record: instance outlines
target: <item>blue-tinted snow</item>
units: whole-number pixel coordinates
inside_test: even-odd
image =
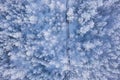
[[[0,0],[0,80],[120,80],[120,0]]]

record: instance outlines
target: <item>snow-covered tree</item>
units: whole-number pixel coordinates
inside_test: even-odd
[[[119,80],[120,78],[120,38],[120,8],[119,10],[120,4],[120,0],[0,0],[0,80]]]

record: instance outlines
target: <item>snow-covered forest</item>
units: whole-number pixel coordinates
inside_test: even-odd
[[[120,0],[0,0],[0,80],[120,80]]]

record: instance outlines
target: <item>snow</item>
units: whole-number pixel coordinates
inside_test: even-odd
[[[88,42],[84,43],[83,45],[85,49],[85,50],[89,50],[95,47],[96,46],[92,43]]]
[[[74,19],[74,13],[72,8],[69,8],[68,12],[67,13],[69,22],[70,21]]]
[[[90,32],[90,29],[94,27],[94,22],[92,21],[91,20],[88,24],[82,27],[81,26],[80,33],[84,34],[88,32],[89,30]]]
[[[31,16],[29,17],[30,23],[35,24],[37,21],[37,17],[35,16]]]
[[[0,0],[0,80],[119,80],[120,78],[120,47],[120,8],[119,10],[120,4],[120,0]]]

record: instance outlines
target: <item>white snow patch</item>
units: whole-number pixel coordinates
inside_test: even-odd
[[[34,16],[31,16],[29,17],[30,23],[35,24],[37,21],[38,20],[36,16],[32,15]]]
[[[83,45],[85,49],[89,51],[91,49],[95,47],[96,46],[92,43],[90,43],[89,41],[83,44]]]

